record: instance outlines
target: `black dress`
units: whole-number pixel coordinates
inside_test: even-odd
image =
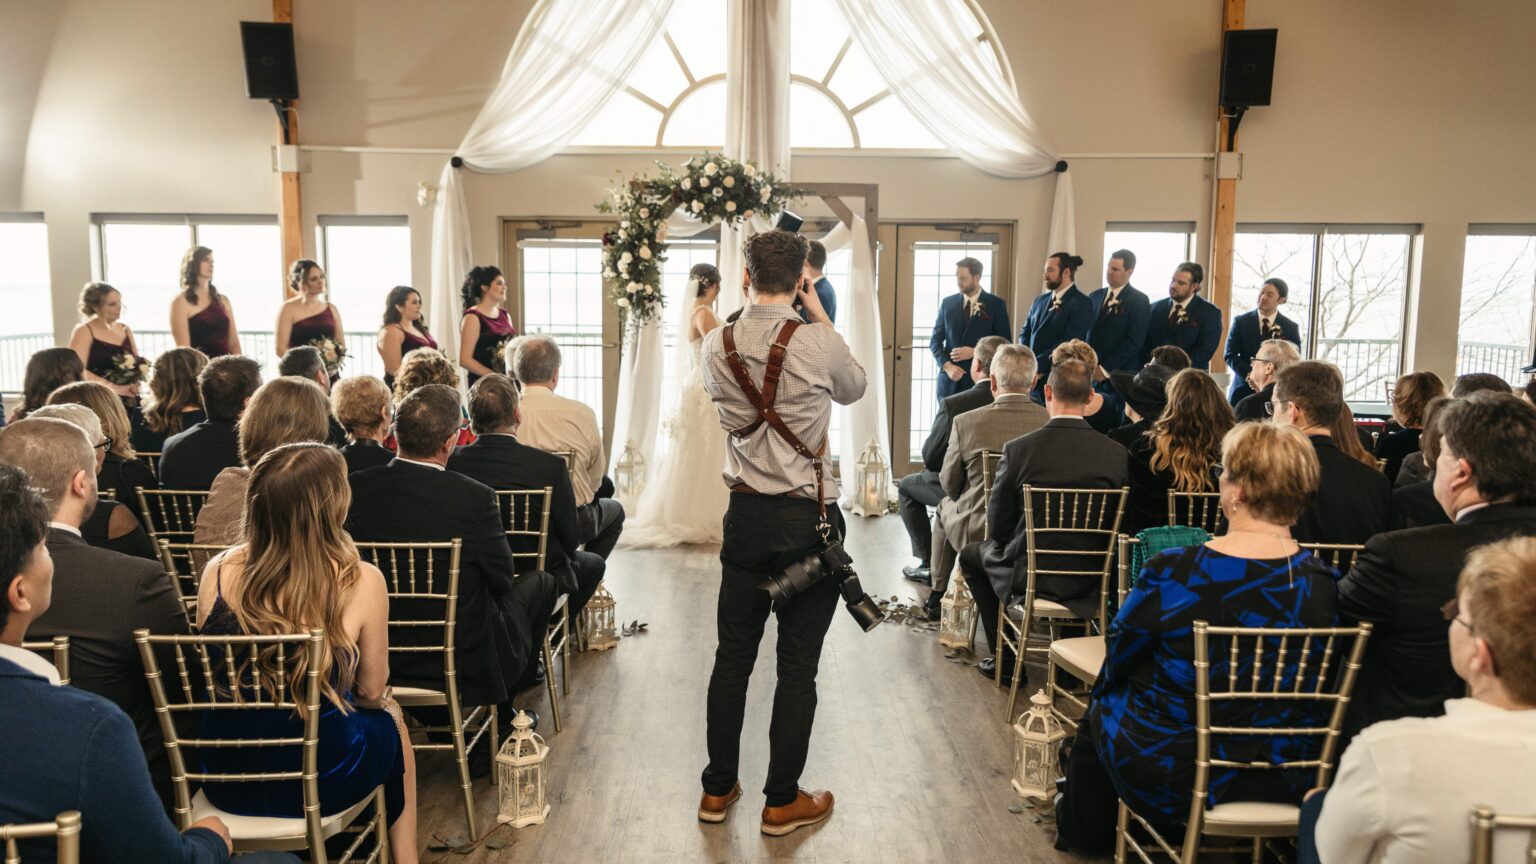
[[[151,490],[160,488],[156,476],[146,463],[138,459],[125,459],[116,453],[108,453],[98,474],[98,488],[113,492],[116,501],[126,506],[143,523],[144,517],[141,511],[136,489],[140,487]]]
[[[155,561],[159,561],[158,550],[141,525],[128,534],[115,538],[110,538],[110,523],[114,512],[125,505],[116,501],[98,501],[91,515],[80,527],[82,537],[90,546]]]
[[[475,309],[466,310],[465,315],[475,315],[479,320],[480,330],[472,356],[475,361],[496,372],[506,373],[505,345],[517,334],[506,309],[499,309],[497,318],[489,318]],[[470,372],[467,377],[468,386],[473,386],[476,381],[483,376]]]

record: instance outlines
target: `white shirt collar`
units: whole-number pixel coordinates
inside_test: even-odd
[[[1106,286],[1108,298],[1113,299],[1118,298],[1119,293],[1121,293],[1126,286],[1115,287],[1111,286]]]
[[[1492,502],[1484,502],[1473,504],[1458,510],[1453,519],[1453,523],[1458,522],[1466,515],[1479,510],[1489,507]]]
[[[443,466],[436,463],[416,460],[397,455],[395,458],[399,461],[422,466],[431,468],[436,470],[443,471],[447,469]]]
[[[53,521],[48,522],[50,528],[62,530],[77,537],[84,537],[79,527],[70,525],[64,523]]]
[[[1055,299],[1059,301],[1068,291],[1072,289],[1075,283],[1067,283],[1067,284],[1052,292]]]
[[[6,644],[0,643],[0,659],[14,663],[29,673],[45,679],[51,684],[57,686],[61,683],[56,667],[36,653],[30,650]]]
[[[1175,308],[1182,309],[1186,308],[1191,303],[1195,296],[1192,293],[1189,297],[1182,301],[1174,301],[1173,304]]]
[[[549,386],[541,384],[528,384],[523,387],[522,397],[525,399],[532,395],[552,395],[553,391]]]

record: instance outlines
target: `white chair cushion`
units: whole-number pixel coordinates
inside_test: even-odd
[[[423,688],[396,686],[392,688],[392,695],[399,704],[410,706],[419,706],[442,705],[447,704],[446,694],[442,691]]]
[[[1299,807],[1288,804],[1260,802],[1235,801],[1221,804],[1207,810],[1204,819],[1205,833],[1220,834],[1230,833],[1241,836],[1270,833],[1264,829],[1287,827],[1293,834],[1299,817]],[[1230,830],[1239,828],[1248,830]]]
[[[1064,618],[1081,619],[1078,615],[1056,601],[1036,597],[1033,612],[1035,618]],[[1007,611],[1007,617],[1016,623],[1022,621],[1023,603],[1016,603],[1008,606]]]
[[[191,818],[196,821],[212,816],[217,817],[227,826],[238,851],[240,841],[260,841],[265,842],[293,840],[303,845],[305,838],[305,824],[303,818],[257,817],[226,813],[208,801],[201,789],[193,799]],[[369,795],[345,810],[322,818],[322,832],[326,838],[332,837],[352,822],[365,807],[374,799]]]
[[[1104,637],[1097,636],[1059,639],[1051,643],[1049,651],[1050,660],[1086,683],[1094,683],[1107,655]]]

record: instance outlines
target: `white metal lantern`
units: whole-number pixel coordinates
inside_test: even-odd
[[[630,501],[636,500],[644,489],[646,482],[646,460],[634,447],[632,441],[627,441],[616,465],[614,481],[616,497]]]
[[[854,475],[855,500],[853,510],[863,516],[881,516],[888,510],[889,467],[876,440],[872,438],[867,446],[857,459]]]
[[[977,613],[973,597],[963,576],[958,570],[951,577],[948,589],[941,601],[939,636],[939,645],[950,648],[972,648],[972,635]]]
[[[548,805],[544,764],[549,749],[541,737],[532,731],[532,720],[526,712],[519,711],[513,721],[513,731],[497,754],[499,823],[511,823],[514,828],[543,823],[550,809]]]
[[[1013,726],[1015,742],[1013,788],[1021,797],[1047,799],[1053,796],[1056,789],[1059,744],[1066,734],[1052,708],[1051,701],[1042,689],[1031,697],[1031,707],[1021,715]]]
[[[606,650],[614,647],[618,642],[618,628],[616,622],[616,599],[606,588],[605,583],[600,582],[581,614],[581,628],[586,637],[586,648],[594,650]]]

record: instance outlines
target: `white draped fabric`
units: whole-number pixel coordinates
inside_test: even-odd
[[[564,149],[622,87],[643,54],[659,37],[674,0],[539,0],[530,12],[503,67],[501,77],[455,153],[465,168],[486,173],[507,173],[531,166]],[[460,303],[456,289],[474,261],[467,205],[459,172],[450,165],[444,166],[433,224],[431,281],[433,310],[432,325],[443,351],[456,358]]]
[[[822,240],[829,253],[848,247],[851,251],[851,266],[845,306],[839,309],[845,338],[855,359],[862,366],[870,383],[863,398],[852,405],[837,407],[842,413],[838,440],[831,444],[841,463],[843,496],[841,504],[858,515],[877,516],[884,512],[866,512],[855,503],[854,496],[857,491],[852,481],[856,461],[871,441],[875,442],[887,464],[891,464],[883,341],[875,283],[875,259],[865,220],[855,214],[851,225],[841,223]],[[888,491],[888,497],[894,499],[894,489]]]

